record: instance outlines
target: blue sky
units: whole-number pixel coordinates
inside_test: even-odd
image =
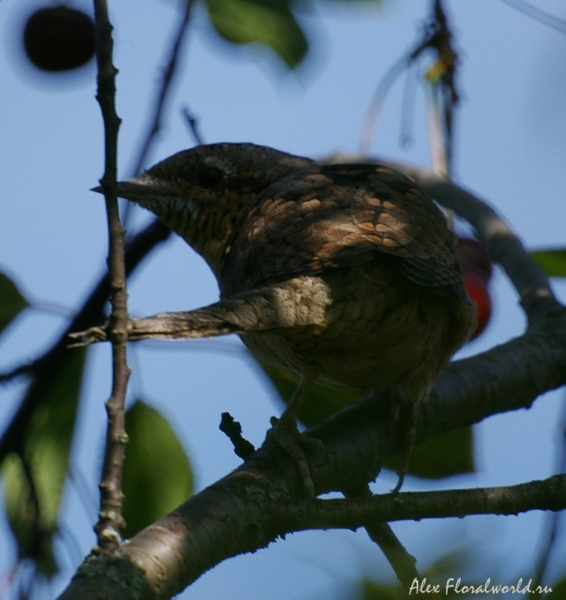
[[[300,17],[313,36],[312,54],[298,73],[286,73],[274,56],[245,47],[235,53],[213,33],[199,12],[183,51],[182,73],[176,82],[164,125],[146,166],[194,144],[179,109],[186,104],[197,117],[206,142],[249,141],[308,156],[357,151],[363,119],[376,85],[387,69],[411,44],[430,4],[423,0],[388,0],[381,7],[316,3],[313,12]],[[0,268],[14,276],[28,298],[72,311],[104,269],[107,243],[103,200],[89,191],[102,175],[103,155],[102,122],[95,99],[94,66],[68,83],[34,78],[16,52],[21,2],[4,0],[0,4],[0,72],[3,78],[0,99],[0,223]],[[566,37],[493,0],[453,0],[447,3],[461,53],[461,104],[457,124],[455,179],[495,205],[530,248],[565,246],[566,200],[566,141]],[[243,423],[245,435],[257,444],[262,440],[271,416],[282,410],[234,337],[221,340],[135,346],[131,353],[131,395],[144,397],[170,418],[194,463],[199,490],[238,465],[229,443],[217,429],[220,413],[227,410]],[[219,598],[225,597],[338,598],[361,574],[391,579],[390,569],[362,533],[329,532],[296,534],[264,551],[228,561],[202,577],[184,597]],[[123,122],[120,131],[120,176],[130,176],[178,18],[175,2],[163,0],[109,2],[115,29],[115,63],[119,70],[117,108]],[[476,427],[478,474],[430,484],[409,478],[405,489],[513,484],[550,475],[554,468],[562,392],[544,395],[530,410],[494,417]],[[446,550],[475,543],[480,573],[509,581],[529,574],[540,533],[542,514],[534,513],[516,518],[475,517],[463,520],[398,524],[394,529],[425,567],[437,556],[429,550],[443,540]],[[136,315],[195,308],[217,300],[217,284],[203,261],[178,238],[154,254],[130,280],[130,311]],[[109,347],[91,350],[81,407],[81,426],[74,446],[73,465],[89,483],[82,488],[94,502],[104,429],[103,403],[109,392]],[[417,92],[413,145],[400,149],[402,80],[386,99],[372,153],[422,165],[430,165],[422,92]],[[36,309],[18,320],[0,341],[0,369],[5,370],[48,346],[66,324],[62,316]],[[485,334],[462,352],[472,354],[520,334],[525,324],[515,294],[499,271],[493,281],[494,320]],[[90,528],[96,510],[83,504],[72,484],[65,495],[66,529],[72,530],[81,552],[61,551],[66,570],[53,588],[60,589],[94,541]],[[8,419],[23,388],[21,384],[1,389],[0,425]],[[10,565],[13,548],[0,519],[0,574]],[[566,19],[566,10],[561,0],[539,0],[536,5]],[[137,209],[128,228],[133,232],[149,217]],[[389,491],[395,479],[384,473],[375,489]],[[507,557],[501,572],[490,574],[490,564],[503,555]],[[563,541],[552,573],[566,557]],[[90,2],[77,0],[71,5],[90,10]],[[565,301],[566,285],[554,286]]]

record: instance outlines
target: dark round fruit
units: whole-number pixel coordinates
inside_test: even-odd
[[[60,5],[38,10],[29,17],[24,30],[24,45],[26,53],[31,62],[41,70],[55,72],[66,71],[80,67],[90,61],[94,55],[96,46],[96,37],[94,24],[91,18],[83,12]]]

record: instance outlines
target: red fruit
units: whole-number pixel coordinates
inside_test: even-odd
[[[472,238],[461,238],[457,237],[457,248],[461,264],[467,263],[474,266],[478,270],[478,274],[488,282],[492,273],[492,265],[487,247],[484,243]]]
[[[83,12],[60,5],[37,10],[29,17],[24,30],[24,45],[26,53],[31,62],[41,70],[53,72],[68,71],[82,66],[91,60],[94,55],[96,47],[96,36],[95,29],[92,19]]]
[[[463,279],[466,291],[472,302],[476,307],[477,315],[476,327],[470,339],[474,339],[480,335],[486,327],[490,319],[492,310],[491,300],[488,289],[488,283],[485,277],[485,273],[469,263],[463,261],[462,268]]]
[[[477,314],[476,328],[470,339],[474,339],[480,335],[486,327],[490,319],[492,310],[491,301],[488,288],[488,284],[492,273],[492,265],[487,246],[478,240],[471,238],[461,238],[457,237],[457,248],[465,287],[469,297],[476,308]]]

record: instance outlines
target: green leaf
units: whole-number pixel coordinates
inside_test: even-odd
[[[407,592],[398,584],[386,584],[373,581],[364,578],[361,582],[362,591],[360,597],[363,600],[403,600],[407,598]]]
[[[29,305],[26,300],[20,292],[14,282],[4,274],[0,272],[0,332],[16,317],[18,313]]]
[[[193,494],[193,476],[189,460],[180,442],[168,421],[155,409],[138,399],[126,413],[126,429],[129,439],[127,446],[123,477],[123,491],[125,496],[123,506],[123,515],[127,524],[123,534],[127,537],[131,537],[187,500]]]
[[[409,474],[428,479],[439,479],[458,474],[475,472],[475,467],[473,447],[473,433],[471,427],[464,427],[440,435],[429,438],[414,447],[411,454],[408,470]],[[385,461],[384,466],[393,470],[397,468],[397,456],[393,455]]]
[[[556,598],[566,598],[566,577],[565,579],[560,580],[552,585],[546,587],[552,587],[552,595]]]
[[[27,429],[21,433],[21,454],[11,453],[2,464],[2,471],[5,481],[5,502],[10,527],[16,538],[21,555],[33,559],[38,570],[50,577],[58,570],[51,549],[53,533],[57,530],[57,517],[68,467],[69,456],[76,417],[86,353],[85,348],[69,351],[63,368],[59,371],[29,420]]]
[[[364,600],[405,600],[410,597],[440,598],[449,597],[463,597],[461,593],[455,592],[452,587],[446,588],[446,583],[450,578],[454,578],[454,574],[464,572],[467,565],[473,560],[468,551],[455,549],[449,554],[442,555],[424,571],[419,570],[420,576],[419,580],[413,580],[409,589],[403,589],[399,583],[389,585],[366,578],[360,580],[362,592],[359,596]],[[471,584],[479,587],[480,583],[472,583]],[[466,581],[467,586],[472,582]],[[433,585],[438,587],[433,589]],[[428,594],[426,591],[428,585]]]
[[[551,249],[547,250],[542,250],[532,251],[531,255],[548,276],[555,277],[566,277],[566,249]]]
[[[308,43],[290,8],[291,0],[205,0],[211,22],[220,35],[232,43],[239,44],[258,43],[270,47],[291,68],[296,67],[306,55],[308,48]]]
[[[364,395],[361,391],[355,389],[330,387],[315,383],[308,390],[300,415],[300,419],[306,426],[311,426],[323,420],[348,405],[356,401]],[[264,371],[284,402],[288,402],[297,386],[299,379],[297,375],[263,362],[258,361],[259,366]]]

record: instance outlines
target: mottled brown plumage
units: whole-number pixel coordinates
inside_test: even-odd
[[[152,337],[200,337],[238,333],[256,357],[303,374],[304,384],[288,414],[295,419],[305,387],[316,378],[331,384],[364,388],[398,387],[405,397],[415,402],[427,398],[432,382],[473,330],[474,310],[464,290],[453,237],[440,210],[409,178],[381,164],[322,164],[251,144],[213,144],[181,152],[152,167],[146,174],[118,184],[119,195],[151,210],[205,258],[218,279],[222,300],[205,308],[182,313],[170,313],[130,321],[130,340]],[[106,337],[103,329],[93,329],[84,337],[87,341]]]

